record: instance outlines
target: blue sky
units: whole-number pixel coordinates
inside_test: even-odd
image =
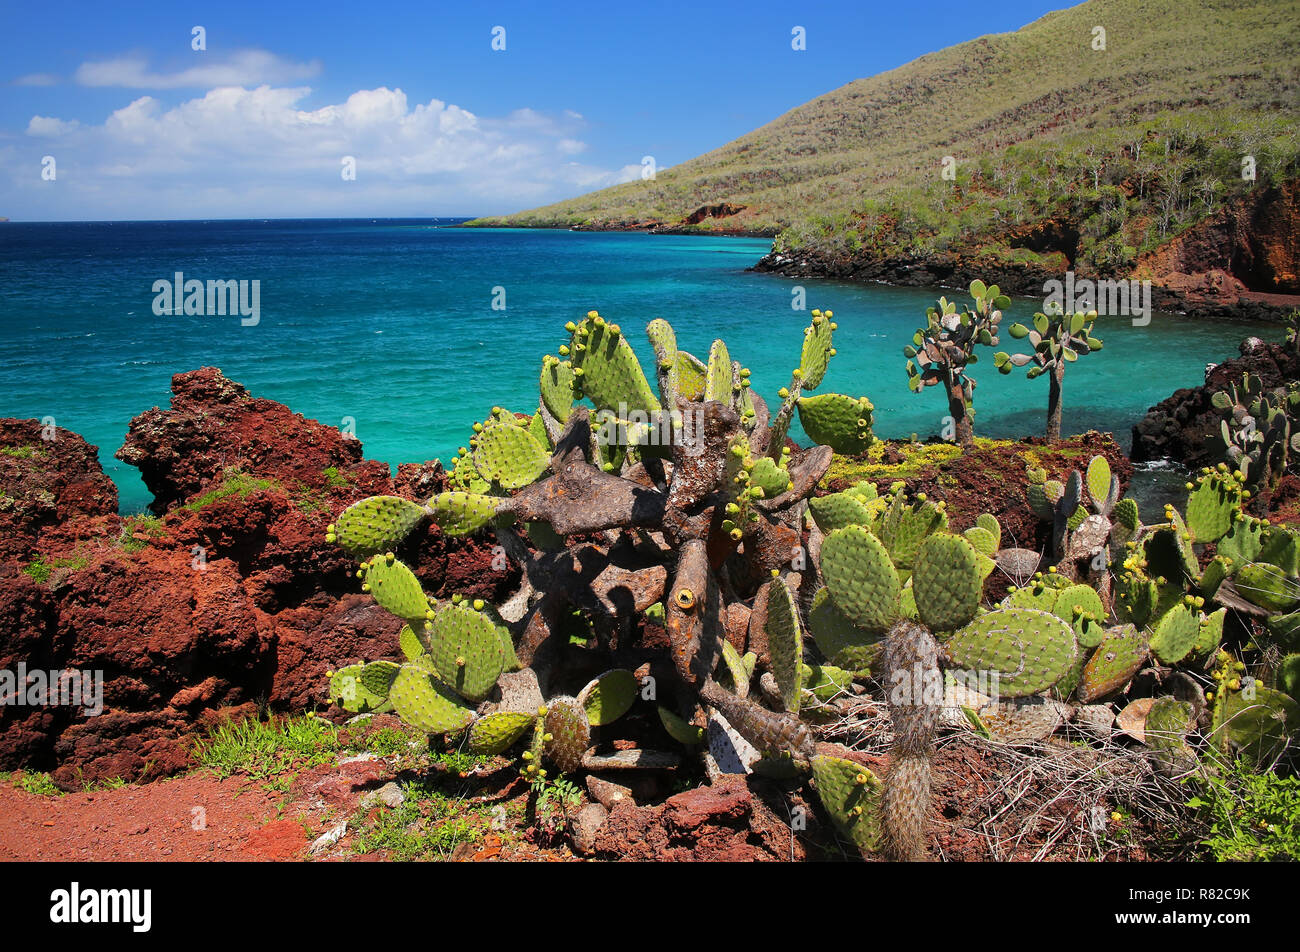
[[[0,20],[0,213],[18,221],[229,217],[440,216],[501,213],[552,202],[637,176],[646,154],[662,169],[723,144],[822,93],[978,35],[1013,30],[1065,4],[1062,0],[1001,0],[994,11],[959,0],[766,2],[724,3],[355,2],[89,3],[22,4],[5,0]],[[204,27],[206,50],[191,49],[194,26]],[[790,48],[795,26],[806,31],[806,50]],[[505,50],[493,50],[493,27],[504,27]],[[355,179],[343,179],[344,156],[355,159]]]

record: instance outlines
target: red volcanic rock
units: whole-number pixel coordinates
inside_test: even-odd
[[[101,778],[152,779],[188,767],[192,737],[220,711],[253,712],[262,706],[288,713],[326,707],[326,672],[354,661],[397,657],[400,623],[361,593],[354,560],[325,540],[326,528],[349,503],[370,495],[396,493],[422,501],[446,487],[438,462],[402,465],[395,483],[384,464],[363,459],[360,443],[271,401],[256,398],[212,367],[174,377],[171,409],[152,409],[135,419],[119,457],[139,467],[156,495],[154,523],[121,521],[115,513],[116,493],[98,466],[94,448],[65,430],[52,443],[40,443],[40,425],[29,421],[0,421],[0,447],[20,449],[0,455],[0,548],[0,595],[0,669],[75,670],[101,673],[103,713],[92,717],[76,706],[0,706],[0,767],[48,770],[66,787]],[[431,594],[443,598],[455,592],[499,602],[518,584],[519,573],[487,539],[447,539],[436,527],[425,526],[399,548]],[[40,556],[53,570],[43,581],[19,570]]]
[[[725,776],[712,785],[679,793],[657,806],[639,807],[629,798],[616,802],[606,821],[595,835],[590,850],[597,858],[642,861],[714,861],[731,862],[804,860],[805,850],[798,837],[792,837],[789,823],[779,817],[767,803],[752,790],[744,776]]]
[[[154,512],[163,512],[221,479],[232,466],[253,476],[278,480],[291,489],[303,488],[331,492],[339,478],[356,486],[363,496],[392,491],[388,470],[384,464],[363,459],[361,443],[332,427],[309,420],[274,401],[252,397],[243,386],[225,377],[218,368],[207,367],[173,376],[171,409],[153,408],[132,420],[126,442],[116,457],[139,468],[146,484],[155,497]],[[325,472],[332,467],[336,472],[332,478]]]
[[[1266,389],[1273,389],[1300,378],[1300,356],[1283,345],[1248,339],[1241,344],[1242,356],[1225,361],[1208,372],[1205,384],[1199,387],[1178,389],[1168,398],[1148,410],[1146,416],[1133,427],[1132,459],[1136,462],[1170,457],[1194,468],[1217,462],[1216,447],[1222,414],[1213,407],[1211,401],[1213,394],[1239,382],[1245,372],[1259,378]]]
[[[110,522],[116,519],[118,496],[115,485],[102,471],[95,448],[78,435],[62,428],[43,426],[39,420],[0,419],[0,562],[11,560],[28,561],[41,534],[62,522],[87,517],[103,517]]]

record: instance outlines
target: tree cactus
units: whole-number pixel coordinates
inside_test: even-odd
[[[938,384],[943,384],[955,430],[955,438],[963,447],[973,443],[973,398],[976,382],[967,371],[968,366],[977,362],[976,345],[995,346],[999,343],[998,329],[1003,309],[1010,305],[1010,299],[1001,294],[997,286],[987,287],[977,279],[968,287],[975,307],[963,306],[959,314],[956,303],[943,298],[927,310],[927,325],[917,330],[910,344],[904,348],[909,386],[914,393]]]
[[[1061,432],[1062,390],[1066,364],[1103,347],[1102,341],[1092,336],[1093,322],[1097,315],[1096,311],[1062,314],[1058,307],[1054,313],[1047,314],[1040,312],[1034,315],[1032,328],[1019,323],[1012,324],[1008,331],[1014,339],[1027,339],[1035,350],[1030,354],[1009,354],[999,351],[994,358],[995,365],[1001,373],[1008,374],[1014,368],[1032,364],[1026,375],[1029,380],[1048,373],[1050,384],[1046,430],[1047,441],[1059,441]]]

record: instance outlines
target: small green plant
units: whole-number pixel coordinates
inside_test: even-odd
[[[399,729],[391,727],[385,727],[376,731],[370,732],[360,739],[357,745],[358,749],[381,756],[390,756],[406,752],[410,749],[411,739],[406,733]]]
[[[219,500],[237,495],[241,500],[256,492],[273,490],[280,487],[276,480],[256,478],[238,469],[227,469],[219,485],[185,505],[183,509],[193,512],[204,508]]]
[[[62,791],[56,786],[48,773],[23,771],[16,782],[19,788],[30,794],[41,796],[62,796]]]
[[[34,458],[38,453],[37,447],[28,445],[26,446],[4,447],[0,447],[0,454],[2,454],[17,459],[27,460]]]
[[[333,489],[338,488],[346,488],[349,484],[349,480],[340,473],[337,467],[331,466],[326,468],[323,472],[326,487]]]
[[[1300,778],[1280,775],[1272,771],[1257,772],[1242,760],[1237,760],[1217,775],[1209,775],[1203,781],[1200,792],[1187,802],[1209,826],[1210,835],[1202,842],[1216,861],[1247,861],[1300,860]]]
[[[84,569],[89,562],[88,558],[83,556],[54,558],[47,562],[44,557],[38,555],[35,559],[23,568],[22,572],[39,585],[45,585],[58,574],[64,575]]]
[[[461,843],[478,841],[493,821],[494,815],[489,806],[472,804],[462,798],[449,798],[422,784],[402,784],[405,800],[397,808],[381,810],[368,824],[362,817],[353,818],[359,831],[353,841],[353,850],[358,854],[382,852],[394,861],[435,860],[447,859]]]
[[[234,723],[224,723],[213,729],[208,737],[197,742],[193,751],[194,758],[205,768],[222,778],[241,772],[259,780],[284,776],[294,768],[307,767],[330,761],[338,752],[340,745],[337,729],[324,720],[309,716],[265,721],[250,718]]]

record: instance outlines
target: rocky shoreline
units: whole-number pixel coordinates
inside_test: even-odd
[[[396,657],[398,623],[358,588],[353,561],[325,540],[326,527],[351,501],[386,493],[421,502],[447,486],[440,463],[402,464],[394,477],[386,464],[365,459],[359,441],[250,392],[211,367],[175,375],[170,407],[151,409],[134,418],[117,457],[139,468],[155,499],[152,517],[120,517],[116,489],[99,464],[97,449],[76,434],[31,420],[0,420],[0,671],[102,673],[102,712],[89,716],[78,705],[0,704],[0,769],[46,770],[66,790],[98,781],[158,779],[189,769],[192,740],[217,720],[269,712],[329,711],[324,690],[327,670],[358,661]],[[960,480],[949,463],[930,464],[924,446],[887,444],[879,463],[844,457],[845,473],[861,468],[948,502],[957,524],[975,512],[991,511],[1030,548],[1045,544],[1018,488],[1028,452],[1059,477],[1095,453],[1104,454],[1126,483],[1132,467],[1109,434],[1084,434],[1049,449],[1033,439],[961,455]],[[451,539],[429,524],[400,547],[428,593],[442,598],[456,593],[499,603],[519,584],[519,568],[482,537]],[[1203,438],[1208,390],[1180,390],[1135,427],[1134,460],[1166,455],[1193,463]],[[1210,375],[1213,389],[1248,369],[1270,382],[1300,376],[1294,353],[1259,341]]]

